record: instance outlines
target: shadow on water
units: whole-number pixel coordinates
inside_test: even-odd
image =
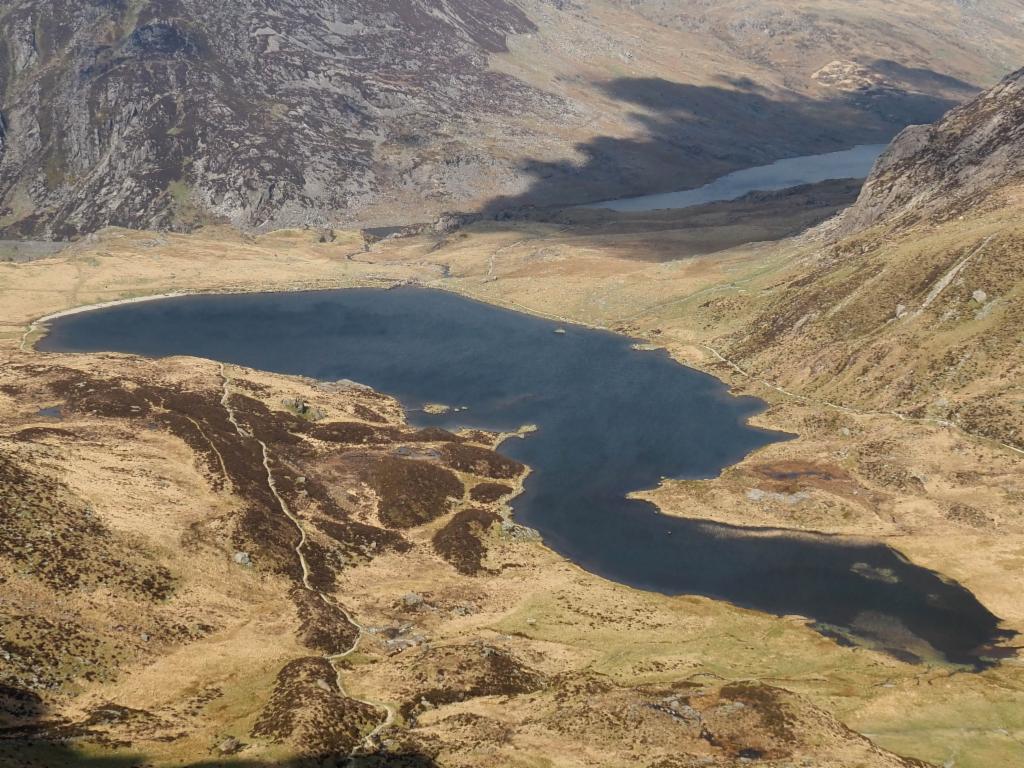
[[[550,547],[597,575],[631,586],[671,594],[701,594],[770,613],[800,615],[904,656],[939,653],[954,662],[983,665],[978,649],[1001,638],[998,619],[966,589],[910,562],[889,547],[840,537],[741,528],[661,515],[654,506],[626,494],[655,486],[665,477],[692,479],[713,477],[754,450],[791,436],[748,426],[747,420],[764,409],[761,400],[731,396],[719,380],[675,363],[666,353],[636,350],[627,337],[552,322],[432,290],[403,288],[389,291],[366,289],[301,293],[187,297],[117,307],[60,318],[39,348],[57,351],[118,351],[154,356],[191,355],[322,380],[353,379],[394,395],[412,410],[432,401],[467,408],[446,414],[409,413],[416,424],[509,431],[531,423],[539,429],[525,439],[507,441],[500,450],[534,468],[514,507],[517,520],[538,529]]]
[[[680,190],[699,186],[737,169],[766,165],[778,159],[832,152],[861,144],[886,143],[906,125],[933,122],[961,100],[977,92],[974,86],[925,70],[906,68],[892,62],[878,62],[894,79],[919,85],[923,92],[892,89],[865,93],[841,93],[816,100],[790,91],[785,95],[769,92],[747,79],[721,78],[722,86],[701,86],[654,78],[616,78],[600,85],[609,98],[637,107],[634,117],[640,129],[640,137],[597,137],[576,146],[581,162],[524,159],[519,170],[534,180],[522,194],[494,198],[481,208],[483,215],[499,217],[521,209],[562,207],[571,204]]]

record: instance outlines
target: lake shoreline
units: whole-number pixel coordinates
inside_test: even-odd
[[[748,419],[766,408],[763,400],[731,394],[727,382],[679,363],[664,350],[638,350],[633,337],[506,309],[461,294],[405,284],[397,288],[227,294],[200,294],[154,302],[126,301],[97,313],[81,309],[54,325],[41,350],[61,353],[105,350],[154,357],[186,355],[270,372],[329,381],[347,377],[398,398],[416,426],[509,433],[530,422],[540,428],[525,440],[504,442],[503,453],[533,469],[514,505],[515,521],[540,532],[547,546],[589,572],[632,588],[670,595],[701,595],[777,615],[800,614],[823,624],[856,627],[855,617],[866,610],[888,616],[961,664],[999,623],[966,589],[914,564],[881,542],[741,526],[722,525],[697,518],[662,515],[656,505],[631,495],[655,489],[668,477],[683,481],[712,479],[764,447],[792,437],[749,425]],[[421,405],[444,401],[457,407],[449,412],[424,412]],[[946,627],[934,614],[949,611],[958,617],[956,627]],[[895,574],[895,586],[875,573]]]

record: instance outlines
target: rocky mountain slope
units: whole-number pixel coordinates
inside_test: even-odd
[[[728,354],[759,374],[804,393],[860,407],[899,411],[903,415],[952,423],[1015,448],[1024,450],[1024,351],[1020,335],[1024,322],[1024,264],[1020,257],[1024,234],[1024,74],[1021,70],[932,126],[909,129],[896,140],[868,179],[857,203],[821,232],[809,253],[756,295],[706,303],[708,313],[720,312],[729,301],[753,315],[740,329],[721,340]]]
[[[689,186],[741,166],[889,138],[908,123],[929,121],[988,82],[1024,51],[1024,4],[1017,0],[979,4],[940,0],[914,0],[893,13],[887,4],[854,2],[768,3],[550,2],[546,0],[291,0],[271,3],[264,0],[120,0],[87,2],[15,0],[0,7],[0,234],[64,238],[109,225],[185,229],[214,219],[247,229],[354,223],[388,225],[428,220],[444,211],[560,203]]]
[[[930,212],[968,209],[995,190],[1024,180],[1024,73],[1024,68],[1010,75],[980,98],[952,111],[934,125],[910,127],[901,133],[882,157],[855,205],[844,214],[841,229],[845,232],[858,231],[879,222],[899,221],[908,225]]]
[[[378,144],[415,145],[439,131],[445,115],[486,113],[498,120],[511,104],[534,98],[533,111],[544,113],[544,97],[486,70],[486,55],[504,48],[504,35],[534,28],[520,11],[503,0],[482,3],[370,2],[340,4],[319,0],[267,3],[249,0],[212,4],[187,0],[112,2],[19,2],[3,14],[4,151],[0,173],[6,201],[8,230],[62,235],[93,229],[108,221],[162,226],[187,225],[210,215],[254,228],[271,220],[304,220],[308,211],[344,209],[349,201],[371,191]]]

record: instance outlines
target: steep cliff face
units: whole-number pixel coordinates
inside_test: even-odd
[[[326,212],[349,209],[383,185],[373,157],[381,143],[416,144],[462,115],[503,113],[529,100],[542,113],[545,98],[510,79],[487,71],[487,55],[504,49],[506,35],[532,30],[529,20],[506,0],[360,0],[341,3],[324,0],[227,0],[213,4],[196,0],[109,0],[18,2],[0,18],[0,79],[4,87],[0,189],[5,199],[0,221],[9,232],[64,236],[112,222],[160,227],[187,225],[205,214],[248,228],[270,221],[315,224]]]
[[[935,125],[913,126],[903,131],[879,160],[858,201],[843,217],[842,232],[854,232],[879,222],[911,223],[938,209],[959,210],[998,187],[1024,180],[1024,73],[1024,68],[1007,77],[998,85],[967,104],[950,112]]]

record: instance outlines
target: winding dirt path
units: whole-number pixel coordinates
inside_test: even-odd
[[[27,325],[25,330],[22,335],[20,342],[19,348],[21,352],[27,352],[31,351],[28,345],[28,340],[31,335],[36,329],[36,320]]]
[[[262,453],[262,464],[266,474],[267,484],[281,511],[291,522],[299,533],[299,539],[294,549],[301,567],[303,586],[327,605],[341,612],[349,623],[357,629],[357,635],[350,648],[340,653],[324,656],[335,671],[337,689],[343,696],[383,712],[384,719],[364,737],[363,748],[369,751],[375,750],[377,735],[394,723],[396,716],[394,708],[389,704],[362,699],[352,696],[347,692],[343,682],[343,672],[338,663],[354,653],[358,648],[366,632],[365,627],[355,620],[345,607],[311,584],[310,570],[303,550],[307,540],[307,533],[300,520],[291,510],[277,488],[271,465],[271,455],[266,443],[241,426],[230,403],[230,378],[222,362],[219,367],[222,384],[221,404],[240,438],[254,440],[260,445]]]

